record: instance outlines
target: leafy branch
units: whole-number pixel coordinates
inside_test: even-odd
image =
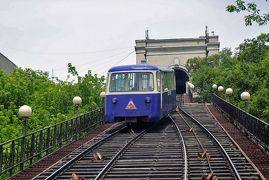
[[[235,4],[229,5],[226,7],[226,11],[231,12],[229,13],[237,12],[237,13],[245,11],[249,13],[244,17],[245,21],[245,25],[248,26],[252,25],[254,22],[260,25],[266,25],[269,21],[269,13],[260,14],[260,10],[257,5],[257,4],[253,2],[249,3],[244,2],[246,1],[240,0],[236,0]],[[267,1],[268,3],[268,0],[264,0]]]

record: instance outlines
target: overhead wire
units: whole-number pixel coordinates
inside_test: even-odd
[[[84,65],[90,64],[92,66],[98,64],[100,64],[100,59],[101,60],[105,59],[105,60],[101,62],[102,64],[102,65],[107,62],[111,61],[111,59],[115,57],[126,53],[126,50],[125,50],[121,52],[110,56],[106,57],[99,58],[94,60],[94,62],[91,61],[80,64],[74,65],[77,67],[86,66]],[[67,67],[63,67],[54,69],[55,70],[67,69],[65,68]],[[128,51],[129,53],[129,50]]]
[[[88,51],[74,52],[46,52],[30,51],[21,49],[13,48],[8,48],[15,51],[21,51],[25,53],[32,54],[50,55],[75,55],[88,54],[103,53],[101,52],[115,51],[121,49],[127,49],[132,47],[130,46],[121,48],[105,49],[92,51]]]
[[[111,66],[113,66],[124,61],[125,60],[132,54],[136,51],[134,50],[131,52],[126,56],[120,60],[112,64]],[[107,70],[105,71],[100,74],[100,75],[104,75],[105,74]]]

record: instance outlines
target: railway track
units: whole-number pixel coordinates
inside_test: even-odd
[[[111,170],[106,173],[103,179],[186,179],[186,176],[184,160],[184,147],[181,140],[177,134],[177,130],[172,122],[166,122],[160,126],[147,131],[147,133],[126,150],[117,161]]]
[[[184,146],[182,146],[182,139],[180,139],[180,132],[177,132],[176,126],[171,121],[164,121],[155,126],[145,130],[129,129],[126,127],[116,132],[111,136],[107,136],[105,141],[101,140],[96,140],[96,142],[72,153],[70,156],[64,159],[39,175],[34,179],[68,179],[76,174],[77,177],[88,179],[153,179],[187,179],[186,164],[186,151],[184,154]],[[97,151],[102,157],[98,158]]]
[[[261,177],[254,168],[251,163],[247,161],[246,157],[244,157],[243,153],[237,148],[229,138],[218,124],[208,112],[203,105],[193,105],[191,106],[184,106],[182,110],[183,110],[182,116],[183,116],[191,122],[195,120],[199,123],[203,125],[216,139],[222,146],[231,160],[235,168],[238,173],[240,179],[261,179]],[[220,179],[231,178],[227,176],[228,173],[224,171],[230,169],[231,171],[231,167],[227,168],[220,163],[225,161],[220,160],[216,166],[217,167],[211,167],[212,170]],[[212,164],[214,164],[214,162],[216,155],[210,153],[211,149],[204,147],[210,155]],[[209,167],[206,171],[208,173],[211,171]],[[230,175],[234,176],[235,172],[233,171]],[[190,118],[190,116],[193,117],[194,118]],[[215,159],[218,161],[218,158]],[[203,136],[199,136],[199,138]],[[204,142],[207,143],[207,141]]]
[[[189,173],[189,179],[198,179],[209,177],[217,179],[217,178],[224,179],[232,179],[236,177],[236,179],[241,179],[240,176],[236,176],[237,171],[233,171],[231,166],[227,161],[220,150],[220,148],[209,135],[205,133],[203,129],[198,124],[188,117],[180,113],[175,113],[170,116],[176,121],[179,126],[186,144],[188,155],[187,154]]]
[[[259,179],[259,175],[241,153],[215,123],[211,121],[208,115],[205,111],[194,111],[186,106],[184,110],[198,119],[197,123],[194,119],[183,113],[175,112],[170,115],[171,121],[168,119],[161,121],[154,126],[145,128],[137,128],[123,127],[117,131],[111,134],[105,134],[86,144],[75,151],[34,178],[37,179],[70,179],[71,177],[83,179],[185,179]],[[212,133],[210,135],[200,126],[201,124]]]
[[[108,160],[122,148],[128,140],[132,139],[135,133],[127,133],[128,130],[126,126],[123,127],[116,131],[110,134],[104,134],[94,139],[94,140],[72,152],[71,154],[44,171],[33,179],[54,179],[58,178],[63,179],[70,179],[74,173],[84,178],[91,179],[95,178],[98,174],[98,172],[104,168]],[[90,166],[87,164],[93,164]]]

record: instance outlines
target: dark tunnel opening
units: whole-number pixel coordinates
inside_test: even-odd
[[[177,68],[175,68],[174,71],[175,71],[176,81],[176,93],[178,94],[182,94],[186,93],[186,82],[189,81],[189,76],[187,72],[181,69]]]

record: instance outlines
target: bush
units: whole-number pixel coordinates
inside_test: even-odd
[[[72,83],[58,80],[57,82],[50,81],[48,73],[40,71],[36,71],[29,69],[16,68],[10,73],[6,73],[0,70],[0,83],[1,87],[0,92],[0,141],[2,142],[21,135],[21,121],[19,118],[17,113],[20,106],[26,104],[32,107],[33,112],[32,116],[28,119],[28,131],[33,131],[49,125],[57,123],[75,115],[75,112],[72,100],[74,96],[80,96],[82,99],[82,103],[81,112],[86,112],[102,106],[102,100],[99,96],[100,92],[104,90],[104,77],[98,78],[97,75],[92,75],[90,70],[84,77],[79,76],[78,73],[74,74],[77,79],[77,83]],[[69,64],[70,73],[75,71],[75,67]]]

